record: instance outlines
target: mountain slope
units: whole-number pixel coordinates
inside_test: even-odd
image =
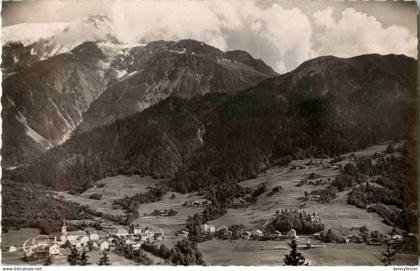
[[[57,189],[66,189],[70,187],[88,187],[89,183],[105,176],[135,173],[157,177],[174,177],[169,183],[172,188],[181,192],[194,191],[211,185],[234,182],[252,177],[273,164],[283,164],[293,159],[316,156],[332,156],[360,149],[376,142],[388,140],[414,138],[416,99],[416,60],[403,56],[393,56],[367,55],[348,59],[324,57],[308,61],[292,72],[267,80],[252,88],[234,93],[215,93],[195,97],[189,100],[177,97],[170,97],[144,111],[113,123],[73,137],[60,147],[53,149],[32,165],[15,171],[5,172],[5,176],[18,181],[42,183]]]
[[[103,66],[106,60],[104,55],[94,43],[85,43],[74,49],[69,53],[58,55],[47,60],[38,62],[31,66],[3,77],[2,113],[3,125],[3,134],[2,163],[3,167],[15,166],[23,162],[31,160],[47,149],[58,145],[65,141],[81,120],[82,114],[88,107],[90,103],[94,100],[105,90],[106,83]]]
[[[152,42],[145,46],[135,47],[116,57],[112,64],[108,74],[116,80],[101,97],[96,100],[84,116],[78,132],[85,132],[93,128],[128,116],[144,109],[169,96],[178,96],[188,98],[208,93],[237,91],[255,85],[263,80],[278,75],[261,60],[257,60],[247,53],[240,51],[224,52],[198,41],[190,40],[182,40],[178,42],[168,42],[162,41]]]

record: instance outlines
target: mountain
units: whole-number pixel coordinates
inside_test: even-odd
[[[121,174],[134,174],[151,175],[157,178],[172,178],[168,183],[172,189],[181,192],[195,191],[217,184],[231,183],[254,177],[259,173],[272,165],[288,163],[291,159],[300,159],[304,157],[330,157],[360,149],[374,143],[383,141],[415,138],[416,108],[416,60],[405,56],[387,55],[366,55],[352,58],[322,57],[305,62],[294,71],[265,80],[257,85],[242,91],[226,93],[210,93],[187,99],[179,97],[169,97],[143,111],[112,123],[72,137],[62,145],[51,150],[31,165],[11,171],[5,171],[4,176],[16,181],[40,183],[56,189],[87,188],[95,181],[106,176]]]
[[[41,153],[64,142],[81,121],[82,114],[95,99],[106,89],[107,81],[104,76],[104,64],[106,60],[105,56],[94,43],[85,43],[73,49],[70,53],[61,54],[39,62],[3,77],[2,113],[3,127],[2,139],[3,143],[2,152],[2,167],[11,167],[35,158]]]
[[[233,51],[225,52],[201,42],[193,40],[182,40],[177,42],[155,41],[143,46],[134,47],[126,50],[115,58],[111,65],[108,75],[115,79],[105,92],[94,102],[83,117],[83,121],[77,131],[79,133],[84,132],[101,125],[106,124],[133,114],[142,110],[169,96],[177,96],[187,98],[214,92],[233,92],[253,86],[265,79],[278,75],[261,60],[257,60],[244,51]]]
[[[85,42],[91,41],[96,42],[105,41],[114,42],[118,42],[114,32],[113,26],[110,20],[107,16],[101,14],[97,14],[77,19],[69,22],[57,23],[26,23],[2,27],[3,60],[2,67],[3,73],[13,72],[17,69],[27,67],[39,61],[45,60],[56,55],[69,52],[74,48]]]
[[[14,167],[31,160],[47,150],[63,143],[73,134],[84,132],[138,112],[171,95],[189,98],[211,92],[228,92],[247,88],[277,74],[263,62],[242,51],[223,52],[204,43],[192,40],[184,40],[177,42],[158,41],[147,43],[122,44],[115,38],[112,25],[108,18],[102,15],[95,15],[67,23],[37,26],[45,30],[37,34],[29,33],[30,24],[5,27],[5,40],[9,42],[3,46],[3,114],[3,138],[4,146],[2,153],[4,167]],[[24,43],[14,43],[21,39]],[[16,34],[12,31],[23,31]]]

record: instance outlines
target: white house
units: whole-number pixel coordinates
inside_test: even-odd
[[[48,251],[50,256],[53,255],[59,255],[60,253],[60,247],[59,245],[55,243],[56,244],[52,244],[49,248]]]
[[[209,225],[209,232],[210,234],[215,233],[216,229],[214,225]]]
[[[110,248],[110,243],[107,241],[105,241],[101,243],[100,246],[100,250],[109,250]]]
[[[287,233],[287,236],[290,237],[294,238],[298,235],[296,235],[296,231],[294,229],[290,229]]]
[[[216,230],[218,232],[223,232],[228,230],[228,227],[223,225],[223,226],[218,227]]]
[[[114,230],[113,234],[119,237],[124,237],[130,234],[128,232],[126,229],[122,228],[117,228],[119,229]]]
[[[188,238],[189,232],[184,230],[183,230],[179,232],[178,232],[177,236],[183,238]]]
[[[241,233],[241,237],[245,239],[249,239],[251,237],[252,233],[249,231],[242,231]]]
[[[134,228],[133,230],[133,234],[136,235],[140,235],[142,233],[142,229],[140,228]]]
[[[87,244],[90,239],[89,240],[89,236],[86,235],[81,237],[80,237],[79,241],[82,246],[87,245]]]
[[[93,232],[89,234],[89,240],[94,241],[100,240],[99,239],[99,234],[95,232]]]
[[[144,231],[144,235],[148,238],[153,238],[155,234],[155,233],[152,229],[148,228]]]
[[[164,232],[162,231],[158,232],[156,232],[154,236],[155,240],[160,240],[164,239]]]
[[[252,236],[257,237],[262,237],[263,236],[263,232],[261,230],[257,229],[253,231]]]
[[[12,245],[10,246],[9,247],[8,252],[13,253],[11,252],[16,252],[17,250],[18,249],[14,246]]]
[[[271,236],[269,237],[274,238],[278,238],[282,237],[282,235],[280,231],[275,231],[269,235]]]
[[[203,233],[207,233],[209,230],[209,225],[208,224],[204,224],[200,226],[201,230]]]

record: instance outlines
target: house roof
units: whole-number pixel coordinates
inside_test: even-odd
[[[84,235],[88,234],[84,231],[80,230],[76,231],[72,231],[68,232],[68,235]]]

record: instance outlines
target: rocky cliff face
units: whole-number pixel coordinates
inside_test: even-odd
[[[3,166],[8,167],[30,160],[46,150],[58,145],[68,139],[71,133],[78,125],[82,119],[82,115],[93,101],[106,89],[106,83],[104,65],[106,60],[105,56],[94,43],[84,43],[68,53],[63,54],[38,62],[27,68],[21,69],[4,77],[2,85],[3,89],[2,101],[3,109],[2,113],[3,123],[3,146],[2,150]]]

